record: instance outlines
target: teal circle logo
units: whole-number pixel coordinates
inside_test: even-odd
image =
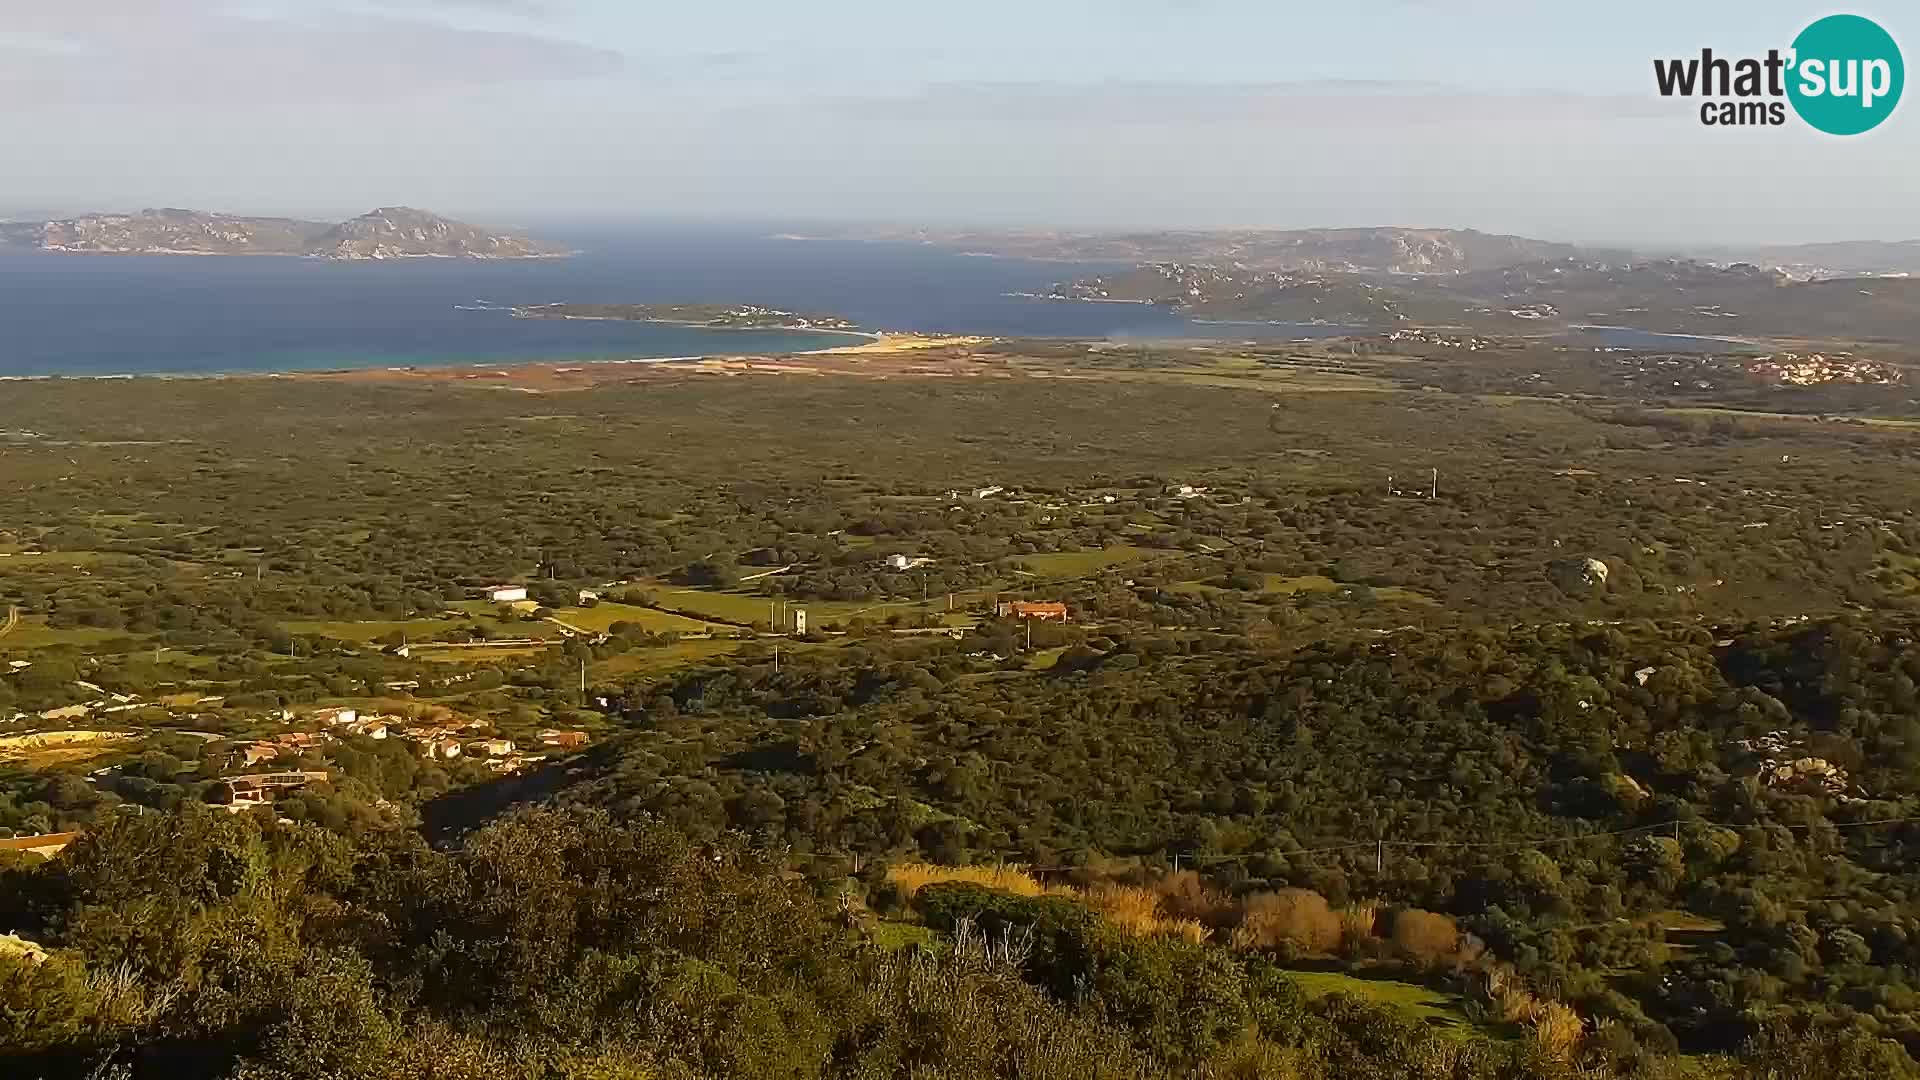
[[[1793,42],[1794,60],[1787,90],[1792,106],[1804,121],[1824,133],[1835,135],[1857,135],[1877,127],[1896,109],[1904,87],[1904,64],[1897,44],[1889,33],[1872,20],[1857,15],[1845,14],[1824,17],[1805,28]]]

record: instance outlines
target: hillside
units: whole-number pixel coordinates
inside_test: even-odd
[[[34,223],[12,223],[0,227],[0,244],[48,251],[113,254],[295,255],[350,260],[420,257],[483,258],[527,258],[565,254],[562,250],[514,233],[495,232],[412,208],[388,207],[336,224],[282,218],[241,216],[180,209],[148,209],[135,214],[98,214]]]
[[[559,249],[548,247],[516,234],[490,232],[479,227],[407,207],[385,207],[336,225],[315,238],[307,253],[342,259],[374,259],[427,256],[466,258],[522,258],[561,254]]]
[[[1194,646],[1143,633],[1077,645],[1047,674],[985,680],[962,672],[961,649],[890,651],[848,663],[808,654],[776,672],[765,663],[690,674],[628,705],[637,728],[567,769],[562,799],[655,818],[712,839],[728,824],[812,852],[884,857],[910,842],[943,861],[1081,866],[1116,858],[1156,865],[1173,853],[1235,891],[1311,889],[1335,907],[1373,896],[1450,916],[1535,985],[1552,985],[1585,1016],[1612,1020],[1644,1045],[1721,1049],[1759,1014],[1810,1018],[1912,992],[1912,828],[1875,824],[1912,806],[1920,730],[1911,719],[1913,624],[1899,619],[1873,627],[1849,621],[1714,635],[1698,625],[1530,627],[1316,645],[1291,654],[1180,655]],[[1885,1013],[1877,1031],[1920,1044],[1910,1014]],[[1668,923],[1713,928],[1709,935],[1665,933]]]
[[[1614,263],[1570,258],[1529,262],[1445,276],[1388,276],[1342,272],[1257,270],[1211,264],[1159,263],[1056,285],[1046,296],[1053,300],[1157,302],[1197,318],[1352,324],[1385,329],[1405,325],[1463,326],[1485,331],[1549,330],[1581,325],[1627,326],[1650,331],[1701,335],[1904,342],[1920,341],[1920,281],[1903,278],[1835,278],[1808,282],[1749,264],[1722,266],[1686,260]]]
[[[0,645],[0,721],[22,750],[0,766],[0,838],[84,832],[56,861],[0,881],[0,930],[50,958],[1,970],[0,1061],[22,1077],[875,1077],[1695,1080],[1912,1077],[1918,943],[1920,530],[1915,403],[1904,383],[1798,385],[1731,358],[1609,353],[1520,338],[1412,332],[1268,346],[999,341],[760,364],[583,365],[422,378],[407,370],[281,378],[17,381],[0,400],[0,610],[19,609]],[[1046,904],[910,890],[914,865],[987,875],[1024,863]],[[979,975],[978,916],[1003,960],[989,1000],[922,994]],[[1052,902],[1066,885],[1104,913],[1168,932],[1121,938]],[[1506,973],[1569,1014],[1503,1005],[1492,975]],[[1070,620],[1018,623],[999,603],[1015,597],[1064,605]],[[263,768],[297,783],[265,796]]]
[[[1827,276],[1854,274],[1899,274],[1920,272],[1920,239],[1899,241],[1846,241],[1701,250],[1695,255],[1729,261],[1745,261],[1807,274]]]
[[[918,243],[1005,256],[1087,262],[1202,262],[1258,270],[1298,270],[1409,274],[1449,274],[1581,254],[1574,246],[1516,236],[1484,233],[1473,230],[1379,227],[1367,228],[1288,230],[1173,230],[1094,232],[996,230],[848,229],[829,235],[862,240]]]

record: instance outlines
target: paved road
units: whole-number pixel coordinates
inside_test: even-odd
[[[0,625],[0,637],[3,637],[15,629],[20,621],[20,614],[18,606],[10,606],[5,624]]]

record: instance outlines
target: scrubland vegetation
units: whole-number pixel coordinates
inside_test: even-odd
[[[1,890],[0,1040],[6,1066],[24,1076],[1081,1077],[1904,1077],[1920,1049],[1920,831],[1919,443],[1885,390],[1870,425],[1814,420],[1615,390],[1523,345],[1479,361],[1352,348],[1364,389],[1248,351],[1093,349],[1054,342],[1011,366],[990,355],[950,379],[640,377],[565,393],[258,379],[10,384],[0,410],[0,594],[0,735],[104,731],[75,753],[0,761],[0,831],[84,833],[51,863],[11,854]],[[509,773],[352,732],[274,762],[328,777],[248,814],[209,809],[243,749],[322,705],[476,725],[475,736],[534,744],[553,727],[587,738]],[[1029,625],[995,613],[996,599],[1060,600],[1073,621]],[[1565,401],[1515,397],[1530,362],[1571,388]],[[505,582],[530,589],[519,609],[478,594]]]

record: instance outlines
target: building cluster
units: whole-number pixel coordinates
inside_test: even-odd
[[[1844,352],[1802,354],[1783,352],[1756,360],[1748,366],[1749,372],[1758,377],[1783,385],[1804,386],[1840,383],[1878,385],[1894,385],[1904,381],[1903,373],[1898,369],[1881,362],[1860,358]]]
[[[483,734],[488,725],[484,721],[451,719],[428,721],[387,714],[362,715],[353,707],[328,707],[299,716],[284,710],[277,717],[285,722],[300,719],[319,725],[319,731],[293,731],[249,743],[235,750],[235,767],[254,767],[319,749],[343,737],[355,736],[378,740],[397,739],[412,743],[422,758],[439,761],[463,757],[485,761],[495,772],[512,773],[542,759],[542,754],[526,752],[510,739]],[[585,746],[589,738],[583,731],[546,730],[537,735],[542,748],[573,750]]]
[[[1409,342],[1451,348],[1463,348],[1471,352],[1491,347],[1493,343],[1479,336],[1451,334],[1429,329],[1410,328],[1394,330],[1385,335],[1387,342]]]
[[[1807,755],[1803,746],[1788,731],[1776,730],[1753,739],[1738,740],[1736,746],[1759,757],[1757,778],[1766,786],[1798,789],[1806,793],[1824,795],[1842,802],[1857,801],[1865,795],[1855,788],[1844,768],[1825,759]]]

